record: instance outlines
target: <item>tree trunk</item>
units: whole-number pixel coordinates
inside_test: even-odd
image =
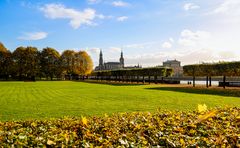
[[[206,86],[208,89],[208,82],[209,78],[210,77],[206,76]]]
[[[150,75],[148,76],[149,84],[151,83],[151,81],[150,83],[151,79]]]
[[[209,87],[213,86],[212,85],[212,80],[210,75],[209,80]]]
[[[195,76],[193,76],[193,87],[195,87]]]
[[[157,76],[155,74],[154,78],[155,84],[159,83],[157,81]]]
[[[145,82],[145,77],[143,75],[143,85]]]
[[[223,76],[223,87],[225,90],[226,84],[226,76]]]

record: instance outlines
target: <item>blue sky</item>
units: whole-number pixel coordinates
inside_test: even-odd
[[[174,59],[180,60],[183,64],[207,62],[240,60],[240,45],[239,41],[240,35],[240,0],[0,0],[0,16],[1,20],[0,35],[0,40],[9,50],[13,51],[19,46],[35,46],[40,50],[45,47],[53,47],[61,53],[65,49],[85,50],[90,54],[95,64],[98,64],[99,49],[103,50],[104,61],[115,61],[119,60],[121,50],[123,50],[126,64],[131,65],[140,64],[144,66],[148,66],[161,65],[163,61]]]

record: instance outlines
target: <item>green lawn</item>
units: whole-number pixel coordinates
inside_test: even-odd
[[[205,103],[208,107],[221,106],[236,106],[240,107],[240,98],[238,92],[230,93],[226,91],[188,89],[184,88],[174,88],[163,85],[111,85],[64,81],[62,82],[0,82],[0,121],[11,120],[28,119],[32,118],[36,119],[43,118],[51,118],[67,116],[103,115],[105,113],[123,112],[144,111],[155,111],[159,108],[173,110],[195,110],[198,104],[202,104]]]

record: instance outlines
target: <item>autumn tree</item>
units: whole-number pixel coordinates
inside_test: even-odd
[[[86,51],[80,51],[76,53],[75,56],[75,60],[74,69],[76,74],[84,76],[85,75],[87,75],[91,73],[93,68],[93,63],[91,58]]]
[[[3,77],[7,80],[9,77],[11,73],[12,62],[11,57],[11,52],[7,50],[7,49],[0,41],[0,78],[4,78]]]
[[[91,73],[93,68],[93,63],[91,58],[86,51],[82,51],[76,52],[72,50],[65,50],[60,57],[60,55],[57,50],[49,47],[45,48],[40,52],[37,48],[33,47],[18,47],[13,53],[9,52],[1,42],[0,45],[0,79],[4,78],[8,79],[9,75],[20,80],[26,79],[30,80],[35,80],[35,77],[44,77],[49,78],[52,80],[54,77],[59,78],[63,75],[68,75],[71,80],[74,76],[78,76],[80,75],[85,76]]]
[[[38,61],[38,52],[37,48],[33,47],[19,47],[13,52],[13,56],[12,56],[14,63],[14,70],[17,77],[19,77],[20,81],[23,78],[31,79],[34,80],[37,73]]]
[[[7,50],[7,48],[3,45],[4,44],[0,42],[0,51],[2,52],[6,52]]]
[[[52,81],[53,77],[59,77],[59,75],[61,75],[60,57],[60,54],[55,49],[48,47],[46,48],[44,48],[41,53],[40,58],[41,72],[45,75],[43,76],[50,77]]]
[[[63,70],[63,74],[66,74],[70,76],[70,79],[72,79],[72,75],[74,74],[74,70],[75,56],[75,52],[72,50],[65,50],[62,54],[60,60],[61,58],[61,65]]]

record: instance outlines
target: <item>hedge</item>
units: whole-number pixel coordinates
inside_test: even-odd
[[[191,76],[240,76],[240,62],[221,62],[217,63],[211,63],[201,64],[189,65],[183,66],[184,74],[184,75]]]
[[[154,113],[143,112],[133,113],[123,113],[108,115],[97,117],[68,118],[44,120],[14,121],[0,122],[0,147],[44,147],[48,146],[55,147],[94,147],[98,146],[105,147],[160,147],[170,147],[240,147],[240,108],[220,108],[209,111],[206,110],[206,106],[199,106],[199,112],[163,111],[158,111]]]
[[[171,76],[173,72],[174,71],[170,68],[164,67],[155,67],[151,68],[143,68],[129,69],[113,70],[96,71],[92,72],[92,76]]]

